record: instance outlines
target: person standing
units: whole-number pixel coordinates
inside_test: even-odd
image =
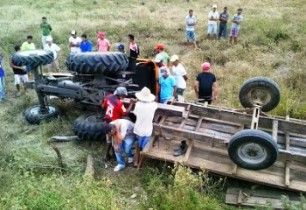
[[[160,87],[160,103],[166,103],[170,100],[173,99],[176,94],[176,82],[174,78],[169,73],[169,69],[165,67],[161,67],[160,70],[160,75],[161,75],[158,80],[158,83]]]
[[[127,91],[125,87],[119,87],[113,92],[115,93],[107,95],[103,102],[101,106],[105,111],[106,124],[107,123],[109,123],[113,121],[121,118],[125,116],[129,113],[132,108],[133,104],[135,103],[131,102],[128,108],[129,109],[126,109],[121,100],[126,96],[128,95]],[[111,139],[106,136],[106,144],[107,142],[106,148],[106,152],[104,158],[106,160],[110,159],[110,151],[112,146],[111,143]]]
[[[186,16],[185,20],[186,24],[186,39],[187,45],[190,41],[191,42],[193,43],[195,48],[197,48],[196,39],[195,27],[196,23],[196,18],[193,14],[193,10],[189,10],[189,14],[190,15]]]
[[[211,66],[210,67],[210,63],[206,62],[201,65],[202,71],[202,72],[197,75],[196,80],[194,84],[194,88],[196,96],[196,97],[200,102],[204,102],[207,101],[209,105],[213,101],[217,100],[218,96],[218,86],[215,75],[209,71]]]
[[[105,38],[105,33],[103,32],[99,32],[97,35],[98,41],[97,39],[96,46],[96,50],[99,52],[105,52],[109,51],[111,46],[109,41]]]
[[[155,101],[154,103],[155,97],[146,86],[141,91],[136,93],[135,95],[138,100],[135,105],[134,111],[132,112],[136,115],[136,120],[134,128],[134,134],[135,134],[138,141],[138,144],[136,150],[136,160],[134,164],[134,167],[140,168],[142,163],[143,158],[140,153],[145,147],[149,141],[150,141],[153,129],[153,120],[155,112],[157,108],[157,104]]]
[[[82,41],[80,37],[77,37],[77,33],[74,29],[72,32],[71,30],[71,36],[69,38],[69,44],[70,52],[73,53],[77,53],[81,52],[80,45]]]
[[[217,37],[217,22],[219,18],[219,13],[215,10],[217,9],[217,5],[213,5],[212,10],[209,12],[208,17],[208,25],[207,38],[210,39],[214,38],[215,40]]]
[[[162,44],[157,44],[155,47],[155,52],[157,53],[155,57],[155,59],[159,57],[160,55],[163,59],[162,58],[163,65],[168,66],[169,64],[170,58],[168,54],[164,51],[164,45]]]
[[[44,47],[46,43],[46,39],[50,36],[51,36],[52,27],[51,26],[47,21],[47,18],[46,17],[42,17],[42,23],[40,24],[40,28],[42,32],[42,46]]]
[[[17,91],[17,95],[15,96],[21,96],[20,87],[20,83],[22,82],[24,86],[24,90],[26,93],[26,88],[25,83],[29,81],[26,69],[26,67],[21,65],[16,65],[13,60],[12,57],[10,61],[10,66],[12,69],[14,73],[14,83],[16,87]],[[16,53],[20,51],[20,46],[18,45],[17,44],[14,48]]]
[[[115,151],[115,155],[117,160],[118,165],[114,168],[114,172],[117,172],[125,168],[126,165],[125,160],[123,156],[123,152],[127,154],[128,159],[128,163],[133,163],[134,159],[134,157],[132,151],[132,147],[134,143],[135,140],[135,136],[133,132],[134,128],[134,123],[126,119],[118,119],[114,121],[113,121],[107,126],[105,126],[105,132],[108,136],[112,138],[112,143]]]
[[[227,38],[227,22],[229,18],[229,14],[227,12],[227,7],[224,7],[224,11],[220,14],[219,21],[220,21],[219,26],[218,38],[220,39],[221,37],[225,39]]]
[[[32,35],[28,35],[27,37],[27,41],[23,42],[21,46],[21,51],[34,50],[36,49],[35,44],[33,42],[33,37]],[[29,75],[32,74],[29,72],[33,69],[32,68],[29,64],[28,66],[27,64],[26,69]]]
[[[230,34],[230,43],[232,44],[236,44],[237,43],[237,39],[240,31],[240,25],[243,20],[243,16],[241,15],[242,11],[242,10],[240,7],[237,11],[237,14],[235,14],[232,20],[232,24]],[[234,43],[233,42],[234,40]]]
[[[129,40],[130,56],[132,58],[136,58],[134,59],[138,58],[139,54],[140,53],[138,43],[137,45],[134,39],[135,38],[133,34],[129,34],[128,36]]]
[[[180,101],[182,97],[183,100],[183,95],[186,88],[186,83],[187,79],[188,79],[186,70],[183,65],[179,62],[179,58],[177,55],[173,55],[170,60],[172,63],[172,74],[176,82],[176,98]]]
[[[3,68],[2,65],[3,58],[1,54],[0,57],[0,102],[2,102],[5,98],[5,73]]]
[[[44,45],[44,50],[53,52],[54,60],[51,64],[47,64],[48,73],[51,69],[53,65],[58,72],[59,70],[59,64],[58,60],[59,56],[59,51],[60,53],[61,49],[57,44],[52,43],[53,40],[51,36],[49,36],[48,38],[47,36],[45,47]]]
[[[81,38],[82,40],[80,46],[81,52],[91,52],[92,50],[92,45],[91,41],[87,39],[87,35],[86,34],[82,34]]]

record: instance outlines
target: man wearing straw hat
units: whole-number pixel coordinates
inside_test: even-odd
[[[136,103],[135,108],[133,112],[136,116],[136,120],[134,128],[134,134],[136,134],[136,138],[138,139],[138,143],[136,151],[136,160],[134,163],[134,167],[140,168],[142,161],[142,156],[140,156],[140,151],[142,151],[145,147],[149,141],[151,137],[153,129],[153,119],[155,112],[157,108],[157,103],[153,100],[155,100],[155,97],[146,86],[141,91],[136,93],[136,97],[138,100]]]

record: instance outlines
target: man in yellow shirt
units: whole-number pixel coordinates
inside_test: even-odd
[[[27,36],[27,41],[23,42],[23,44],[21,46],[21,51],[34,50],[35,48],[35,44],[33,42],[33,37],[30,35]],[[29,74],[30,77],[30,71],[32,70],[31,66],[26,66],[26,70]]]

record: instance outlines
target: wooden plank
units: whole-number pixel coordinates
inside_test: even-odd
[[[199,118],[196,126],[195,131],[198,131],[202,123],[203,118],[201,118],[203,117]]]
[[[285,185],[288,186],[290,185],[290,163],[287,161],[285,164]]]
[[[188,160],[190,156],[193,146],[193,142],[194,141],[190,140],[188,146],[188,148],[185,155],[184,159],[184,163],[186,163]]]
[[[278,121],[277,120],[273,120],[273,121],[272,136],[275,142],[277,142],[278,132]]]
[[[285,150],[287,150],[287,152],[290,148],[290,137],[289,132],[286,132],[285,135]]]

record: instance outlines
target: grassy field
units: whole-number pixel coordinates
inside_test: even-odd
[[[0,2],[0,52],[4,57],[3,65],[6,71],[7,100],[0,104],[0,209],[236,209],[223,205],[225,186],[238,184],[232,181],[209,176],[205,173],[195,173],[181,166],[173,167],[161,162],[149,161],[141,173],[130,168],[118,174],[114,174],[111,167],[106,165],[101,161],[104,148],[104,144],[97,142],[72,142],[59,145],[65,166],[64,170],[58,166],[55,152],[47,143],[51,135],[72,134],[73,120],[82,113],[76,110],[72,102],[52,101],[61,108],[62,116],[57,120],[37,126],[28,125],[21,114],[26,107],[38,103],[35,93],[31,91],[20,97],[16,97],[12,71],[8,65],[9,59],[15,45],[24,42],[27,35],[33,35],[36,46],[40,47],[41,43],[39,26],[42,16],[47,16],[54,30],[52,34],[54,40],[62,49],[60,60],[62,71],[66,71],[65,60],[68,54],[68,39],[71,30],[76,30],[78,34],[87,33],[92,42],[95,42],[95,34],[99,31],[105,31],[114,51],[117,42],[127,43],[127,34],[134,33],[141,50],[141,57],[152,58],[154,46],[158,43],[164,43],[169,54],[178,54],[187,70],[189,77],[186,95],[188,100],[193,100],[194,94],[192,87],[196,75],[200,70],[200,64],[209,59],[213,66],[212,71],[216,74],[220,87],[220,95],[216,105],[227,107],[240,107],[238,96],[239,88],[243,81],[254,76],[263,76],[270,77],[278,83],[281,89],[281,100],[279,106],[270,114],[284,115],[288,114],[292,117],[306,119],[306,96],[304,92],[306,88],[306,36],[305,15],[306,5],[300,0],[262,0],[258,1],[226,0],[211,1],[203,0],[165,0],[161,1],[137,0],[126,1],[122,0],[70,0],[54,1],[13,0]],[[228,6],[230,15],[234,14],[237,8],[242,7],[244,19],[238,45],[232,46],[226,41],[210,41],[205,39],[208,13],[213,3],[218,4],[218,12],[224,6]],[[200,51],[184,45],[184,19],[189,9],[193,9],[198,21],[196,29]],[[96,170],[96,181],[83,177],[88,153],[93,156]],[[135,193],[137,198],[130,198]]]

